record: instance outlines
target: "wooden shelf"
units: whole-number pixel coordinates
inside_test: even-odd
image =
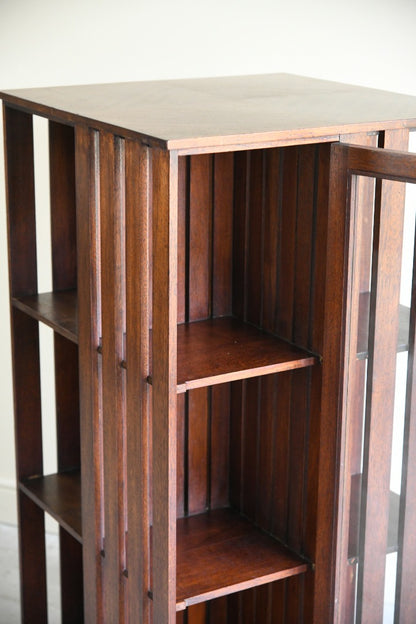
[[[358,557],[359,549],[360,506],[361,504],[361,492],[362,474],[354,474],[351,479],[351,492],[350,515],[349,538],[348,557],[350,560]],[[386,553],[392,553],[398,551],[399,518],[400,496],[396,493],[390,490],[389,505],[389,520]]]
[[[357,359],[366,359],[368,356],[368,339],[369,325],[370,303],[370,292],[365,292],[360,294],[359,309],[359,319],[357,343]],[[397,348],[397,352],[403,352],[408,350],[409,331],[410,313],[410,309],[400,304],[399,309],[399,331]]]
[[[283,340],[261,331],[252,326],[233,318],[226,317],[178,325],[178,393],[193,389],[257,376],[300,368],[312,365],[317,361],[317,357],[297,348]],[[17,299],[13,299],[13,305],[40,321],[45,323],[74,342],[78,342],[76,315],[76,291],[54,293],[46,293]]]
[[[81,503],[81,483],[79,471],[72,471],[63,473],[31,478],[20,482],[19,489],[23,492],[42,509],[47,512],[69,533],[82,544]]]
[[[178,392],[257,376],[300,368],[312,365],[317,361],[316,357],[254,327],[229,317],[178,325]]]
[[[239,591],[303,573],[307,570],[308,564],[268,535],[257,529],[253,525],[231,509],[220,509],[203,514],[179,519],[177,523],[177,610],[182,610],[191,605]]]
[[[13,306],[51,327],[55,331],[73,342],[78,343],[77,316],[77,294],[75,290],[69,291],[51,292],[16,298],[12,298],[12,302]]]

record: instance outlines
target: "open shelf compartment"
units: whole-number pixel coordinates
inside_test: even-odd
[[[307,563],[231,509],[221,509],[177,520],[177,611],[198,603],[295,575],[304,573],[307,569]]]
[[[253,326],[231,317],[226,317],[178,324],[178,393],[197,388],[310,366],[317,362],[317,357]],[[77,343],[77,303],[76,290],[63,292],[46,293],[13,299],[13,305],[17,308],[44,323],[73,342]]]
[[[70,471],[22,480],[19,484],[19,489],[41,508],[48,513],[79,542],[82,543],[81,502],[81,482],[79,470]]]

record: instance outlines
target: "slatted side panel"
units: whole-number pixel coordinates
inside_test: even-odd
[[[31,115],[4,106],[6,193],[8,212],[8,231],[10,278],[10,296],[37,293],[36,233],[35,216],[33,142],[33,128]],[[43,473],[38,323],[18,310],[11,308],[11,329],[13,365],[16,454],[16,471],[18,479]],[[19,492],[18,500],[21,598],[22,622],[47,622],[45,545],[44,536],[44,513],[23,494]]]
[[[303,146],[235,154],[235,181],[233,281],[233,312],[245,320],[278,334],[299,345],[319,352],[323,342],[323,310],[322,283],[324,279],[325,263],[328,176],[329,172],[329,152],[327,146]],[[315,546],[316,481],[313,476],[318,460],[316,455],[309,457],[310,435],[319,436],[319,373],[311,385],[311,371],[303,370],[239,382],[232,385],[230,435],[233,441],[230,460],[230,500],[245,514],[296,550],[313,557]],[[305,589],[303,576],[244,593],[238,598],[230,597],[229,606],[240,613],[236,622],[269,621],[302,621],[305,592],[313,593],[312,583]],[[314,428],[311,433],[311,405]]]
[[[82,478],[83,560],[85,578],[89,579],[88,587],[84,585],[84,604],[85,620],[93,622],[103,620],[102,587],[102,576],[101,572],[104,528],[102,511],[103,505],[102,434],[102,374],[101,357],[97,351],[102,334],[101,313],[101,268],[99,196],[100,192],[99,165],[99,132],[79,126],[76,130],[76,184],[78,268],[78,309],[80,378],[81,420],[80,418]]]
[[[125,485],[126,481],[125,450],[125,386],[121,363],[124,358],[123,336],[126,331],[125,306],[125,244],[124,240],[125,222],[125,142],[111,133],[101,132],[100,137],[100,202],[101,224],[101,257],[103,258],[101,280],[102,314],[103,430],[104,508],[104,523],[103,596],[105,622],[121,621],[125,618],[126,582],[123,572],[126,567],[125,536]]]
[[[151,231],[150,215],[151,189],[150,185],[151,157],[149,148],[132,141],[126,141],[126,343],[126,357],[128,364],[126,372],[127,419],[126,423],[127,443],[126,455],[127,469],[128,532],[127,549],[128,591],[128,621],[149,624],[151,613],[151,602],[148,595],[150,584],[150,455],[151,448],[150,437],[150,388],[146,381],[149,372],[149,348],[150,287],[149,272]]]
[[[77,289],[75,182],[75,146],[74,131],[72,127],[50,122],[49,127],[50,181],[53,290]],[[58,466],[59,471],[79,468],[80,464],[78,349],[76,345],[55,333],[54,338],[55,372]],[[60,533],[60,550],[62,622],[83,621],[83,591],[82,550],[80,545],[61,528]]]

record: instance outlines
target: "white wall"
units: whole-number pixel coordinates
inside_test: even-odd
[[[283,71],[376,87],[416,95],[415,61],[416,57],[416,2],[412,0],[293,0],[287,3],[280,0],[155,0],[73,0],[65,2],[53,0],[0,0],[0,89],[66,84],[256,73]],[[0,521],[15,522],[13,436],[7,272],[3,166],[0,162],[0,500]],[[41,284],[46,288],[49,278],[46,257],[40,267]],[[39,180],[47,166],[43,143],[38,168]],[[46,202],[47,186],[38,181],[39,202]],[[47,454],[46,468],[53,469],[53,450]],[[47,257],[47,231],[42,233],[42,247]],[[46,356],[46,368],[50,367],[50,360]],[[46,407],[49,421],[51,410]],[[42,122],[36,129],[42,131]]]

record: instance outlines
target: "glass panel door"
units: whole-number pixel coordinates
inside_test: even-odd
[[[342,434],[340,505],[337,581],[337,622],[344,624],[416,622],[416,605],[410,595],[408,575],[416,576],[416,552],[413,535],[416,518],[416,481],[412,482],[416,451],[412,433],[416,426],[412,417],[416,404],[413,398],[413,361],[415,314],[414,239],[414,210],[410,205],[405,213],[405,182],[416,182],[416,156],[388,150],[336,145],[333,149],[334,161],[340,173],[339,180],[348,186],[347,208],[349,212],[348,266],[346,283],[345,352]]]

